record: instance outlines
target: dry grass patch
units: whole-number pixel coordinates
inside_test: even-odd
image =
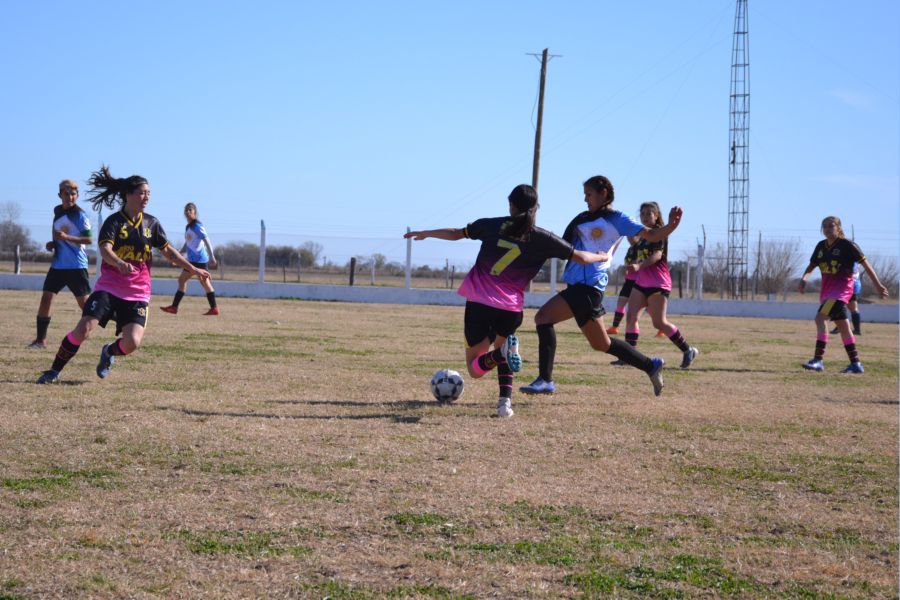
[[[204,299],[186,297],[179,316],[160,314],[156,297],[143,349],[116,364],[105,382],[94,375],[98,351],[111,330],[89,341],[63,373],[63,385],[40,387],[32,382],[52,361],[53,351],[28,351],[38,297],[34,292],[0,292],[3,399],[0,426],[0,598],[73,597],[285,597],[314,598],[653,597],[888,598],[897,596],[898,326],[866,324],[858,343],[867,372],[861,376],[840,376],[847,356],[834,340],[828,347],[825,373],[806,373],[798,367],[813,351],[812,322],[677,316],[673,319],[702,353],[689,372],[667,367],[665,394],[655,399],[645,374],[607,364],[613,357],[592,352],[572,323],[558,327],[557,395],[550,397],[513,396],[514,419],[495,419],[496,379],[467,380],[465,395],[452,406],[438,406],[430,397],[428,378],[441,366],[463,371],[462,308],[222,299],[222,317],[203,318]],[[73,300],[60,296],[51,327],[53,346],[78,319]],[[526,362],[517,385],[536,375],[536,336],[527,324],[520,333]],[[639,347],[677,367],[681,356],[670,342],[648,336]]]

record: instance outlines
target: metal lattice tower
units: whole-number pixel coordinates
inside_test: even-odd
[[[750,103],[747,0],[737,0],[734,24],[731,76],[729,148],[729,182],[728,249],[727,259],[729,288],[732,298],[742,299],[747,291],[749,219],[749,116]]]

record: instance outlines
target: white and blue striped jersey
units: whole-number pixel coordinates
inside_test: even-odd
[[[77,205],[67,210],[63,209],[63,205],[57,205],[54,210],[53,230],[62,232],[72,236],[88,237],[92,236],[90,220],[85,212]],[[79,244],[67,241],[54,240],[55,250],[51,268],[58,269],[88,269],[88,260],[84,244]]]
[[[210,259],[204,240],[208,237],[204,226],[200,221],[195,220],[187,224],[185,231],[185,246],[187,250],[186,257],[189,262],[196,263],[208,263]]]
[[[566,229],[563,238],[573,244],[576,250],[583,250],[593,252],[607,252],[610,256],[606,261],[584,265],[571,261],[566,264],[562,279],[569,285],[580,284],[594,287],[604,292],[608,282],[608,273],[612,260],[612,256],[623,237],[635,236],[645,228],[641,223],[619,211],[610,209],[605,209],[594,213],[586,211],[575,217]]]

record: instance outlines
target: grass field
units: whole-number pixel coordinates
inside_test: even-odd
[[[158,311],[169,298],[155,298],[144,345],[136,354],[118,362],[105,382],[93,374],[101,343],[113,338],[109,330],[88,341],[63,373],[61,386],[37,386],[32,381],[50,364],[58,342],[79,318],[71,296],[58,297],[51,329],[52,350],[30,351],[38,293],[2,291],[0,442],[0,598],[523,598],[897,598],[898,571],[898,326],[865,324],[859,343],[865,375],[840,376],[847,357],[833,336],[826,355],[827,372],[810,374],[799,367],[813,353],[814,327],[811,321],[672,317],[701,354],[691,371],[666,368],[664,394],[656,399],[643,372],[608,366],[612,357],[592,352],[572,322],[558,326],[557,395],[537,399],[514,394],[515,418],[495,418],[496,379],[470,380],[458,403],[440,407],[429,398],[429,375],[442,366],[463,371],[462,308],[222,299],[220,318],[201,317],[206,300],[188,296],[176,317]],[[536,342],[529,309],[521,334],[526,362],[517,386],[536,375]],[[670,342],[647,335],[640,348],[677,366],[681,356]]]

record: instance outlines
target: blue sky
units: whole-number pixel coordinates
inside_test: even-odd
[[[259,239],[259,220],[266,220],[269,243],[298,246],[308,240],[322,244],[327,259],[342,265],[352,256],[380,253],[401,263],[405,257],[404,228],[459,227],[476,218],[504,214],[508,190],[530,180],[540,62],[530,55],[546,48],[558,56],[549,63],[544,119],[539,224],[559,233],[584,206],[580,184],[595,173],[609,176],[617,188],[616,208],[635,215],[641,200],[685,207],[684,223],[671,240],[671,258],[694,252],[705,227],[708,247],[727,242],[729,87],[735,0],[616,2],[457,1],[453,2],[162,2],[6,2],[0,10],[0,71],[4,92],[0,97],[0,202],[17,202],[33,238],[44,242],[59,179],[70,177],[82,182],[103,162],[119,177],[137,173],[149,178],[153,195],[148,211],[161,219],[173,241],[182,241],[184,202],[194,201],[215,243]],[[799,240],[803,256],[813,249],[822,217],[837,213],[867,254],[897,257],[900,237],[900,4],[893,0],[864,0],[860,2],[750,0],[751,163],[750,237],[774,240]],[[428,241],[414,244],[414,263],[471,265],[477,243]]]

